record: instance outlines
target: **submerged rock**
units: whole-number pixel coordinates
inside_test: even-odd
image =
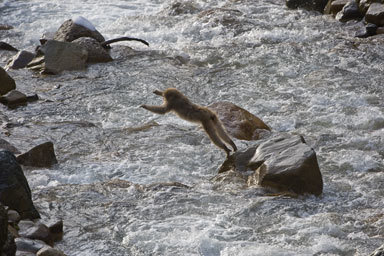
[[[259,141],[258,144],[242,152],[237,152],[228,158],[220,168],[219,173],[230,171],[235,171],[241,173],[247,180],[249,186],[258,185],[265,187],[271,187],[283,192],[291,191],[297,194],[303,194],[307,193],[317,195],[321,195],[323,187],[322,176],[317,161],[316,154],[313,149],[309,147],[301,136],[286,134],[275,134],[273,137]]]
[[[96,40],[92,38],[88,37],[82,37],[73,41],[73,43],[75,43],[83,47],[88,51],[88,55],[87,62],[90,63],[96,63],[113,61],[112,57],[110,55],[106,49],[102,47],[102,45]]]
[[[286,0],[286,5],[287,7],[292,9],[301,8],[308,10],[312,10],[317,11],[323,13],[323,11],[328,1],[329,0]]]
[[[83,47],[77,44],[65,42],[61,42],[53,40],[47,40],[45,44],[40,47],[38,56],[33,59],[28,65],[27,67],[33,70],[39,71],[45,73],[53,74],[57,74],[65,70],[74,70],[85,69],[88,56],[87,50]]]
[[[261,133],[266,131],[270,131],[270,129],[263,121],[246,110],[232,103],[228,102],[218,102],[207,106],[215,112],[216,112],[220,120],[223,124],[229,134],[235,138],[242,140],[256,140],[260,138]]]
[[[0,95],[4,95],[13,90],[17,87],[16,86],[14,79],[8,75],[8,74],[1,66],[0,68]]]
[[[7,63],[6,68],[7,69],[18,69],[26,67],[28,63],[32,61],[36,54],[23,50],[21,51],[20,51]]]
[[[40,215],[37,211],[33,204],[31,196],[31,191],[22,169],[17,162],[16,157],[12,153],[8,151],[0,150],[0,202],[4,204],[17,211],[20,215],[23,220],[27,218],[32,219],[40,218]]]
[[[59,41],[67,42],[71,42],[81,37],[89,37],[93,38],[99,42],[101,42],[105,41],[105,38],[96,30],[90,22],[85,19],[81,17],[80,17],[74,20],[70,19],[66,21],[65,21],[55,33],[53,39]],[[86,24],[91,24],[91,25],[86,26],[88,25]]]
[[[57,160],[55,155],[53,143],[51,142],[48,142],[41,144],[33,148],[27,152],[17,157],[17,161],[21,164],[26,166],[41,167],[51,167],[52,165],[57,163]]]

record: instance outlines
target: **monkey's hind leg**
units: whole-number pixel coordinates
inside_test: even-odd
[[[219,136],[216,134],[216,130],[215,126],[216,124],[212,121],[205,121],[207,122],[202,122],[202,125],[204,129],[213,143],[217,146],[222,149],[226,152],[227,156],[229,156],[230,152],[230,151],[226,146],[221,140]]]
[[[215,123],[215,127],[219,136],[227,143],[230,144],[234,151],[237,151],[237,148],[235,144],[232,140],[228,135],[228,134],[220,121],[217,116],[214,116],[213,121]]]

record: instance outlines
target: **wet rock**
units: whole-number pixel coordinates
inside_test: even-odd
[[[26,95],[16,90],[12,90],[12,91],[5,95],[0,97],[0,103],[1,103],[8,106],[13,108],[14,107],[25,105],[26,105],[28,100]]]
[[[16,254],[16,248],[15,239],[13,235],[9,232],[8,233],[7,240],[4,245],[2,251],[3,255],[12,256]],[[9,229],[9,226],[8,227]]]
[[[39,222],[34,224],[32,227],[26,228],[20,228],[19,235],[22,237],[28,238],[36,240],[40,240],[51,246],[53,246],[54,241],[50,233],[49,228],[44,224]]]
[[[78,44],[83,47],[88,51],[88,55],[87,62],[89,63],[93,63],[108,62],[113,60],[106,49],[102,47],[100,43],[96,40],[92,38],[86,37],[80,37],[72,42]]]
[[[61,241],[63,237],[63,222],[64,221],[60,220],[48,226],[51,236],[54,242]]]
[[[45,247],[41,249],[37,252],[36,256],[66,256],[66,254],[65,254],[61,251],[57,249],[49,247]]]
[[[81,37],[89,37],[93,38],[99,42],[101,42],[105,41],[105,38],[95,29],[91,23],[84,18],[80,17],[79,17],[73,21],[71,19],[64,22],[56,32],[54,35],[53,39],[58,41],[71,42]]]
[[[254,155],[247,165],[256,172],[248,179],[249,185],[257,184],[263,186],[276,188],[281,191],[292,191],[298,194],[302,194],[307,193],[319,196],[322,192],[323,186],[322,176],[319,168],[315,151],[306,144],[302,136],[294,135],[284,135],[275,136],[269,139],[258,146]]]
[[[15,48],[11,45],[5,42],[0,42],[0,50],[14,51],[18,51],[19,50]]]
[[[8,62],[8,63],[5,68],[8,69],[18,69],[26,67],[28,63],[32,61],[32,60],[35,56],[35,54],[24,50],[20,51]]]
[[[0,95],[2,95],[6,94],[12,90],[13,90],[17,87],[16,86],[15,82],[2,67],[0,67]]]
[[[302,8],[308,10],[312,10],[317,11],[323,13],[323,11],[328,1],[329,0],[286,0],[286,6],[291,9]]]
[[[41,144],[33,148],[27,152],[17,157],[17,161],[21,164],[26,166],[41,167],[51,167],[52,165],[57,163],[57,160],[55,155],[53,143],[51,142],[48,142]]]
[[[381,246],[369,255],[370,256],[384,256],[384,244]]]
[[[20,151],[15,147],[7,141],[3,139],[0,138],[0,149],[8,150],[9,151],[13,153],[14,154],[20,154]]]
[[[340,21],[343,22],[345,22],[351,20],[358,20],[363,18],[363,14],[360,11],[358,5],[355,1],[351,1],[344,5],[344,6],[340,12],[338,12],[335,18]]]
[[[8,210],[7,214],[8,218],[8,222],[13,223],[17,223],[21,220],[21,216],[20,215],[17,211],[11,209],[9,210]]]
[[[332,14],[334,16],[341,11],[346,4],[352,0],[329,0],[329,1],[324,11],[325,14]]]
[[[283,134],[274,134],[273,137],[257,141],[255,145],[249,148],[245,151],[239,151],[230,156],[223,164],[220,168],[219,173],[223,173],[233,171],[240,173],[247,182],[248,186],[257,185],[274,188],[283,192],[292,191],[298,194],[303,194],[307,193],[317,195],[322,193],[323,184],[321,175],[314,150],[305,144],[302,137],[297,135]]]
[[[0,30],[9,30],[15,28],[13,26],[5,24],[0,24]]]
[[[21,238],[16,238],[15,241],[17,249],[17,251],[21,251],[26,252],[36,253],[41,249],[48,246],[42,241],[29,239],[30,238],[19,237]]]
[[[371,3],[371,4],[366,13],[365,18],[366,22],[376,24],[374,25],[380,26],[384,26],[384,4],[382,3]]]
[[[12,209],[16,210],[20,215],[22,219],[28,218],[33,219],[40,218],[40,215],[35,208],[32,201],[31,196],[31,191],[22,169],[18,163],[15,156],[11,152],[3,150],[0,150],[0,202],[8,206]]]
[[[365,31],[356,33],[355,37],[362,38],[366,38],[377,34],[377,29],[378,27],[374,24],[369,24],[365,27]]]
[[[85,69],[88,56],[87,50],[83,47],[77,44],[65,42],[61,42],[53,40],[48,40],[44,45],[39,48],[39,54],[26,66],[33,70],[39,71],[43,73],[53,74],[57,74],[65,70],[76,70]]]
[[[234,137],[241,140],[256,140],[260,137],[263,132],[270,131],[270,129],[263,121],[246,110],[232,103],[228,102],[218,102],[207,106],[211,109],[216,112],[219,118],[223,124],[229,134]]]

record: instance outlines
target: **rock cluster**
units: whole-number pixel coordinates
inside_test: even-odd
[[[351,20],[363,20],[366,24],[366,31],[362,33],[357,33],[356,36],[362,38],[372,36],[384,32],[384,22],[384,1],[380,0],[309,0],[286,0],[286,4],[288,8],[302,8],[310,10],[315,10],[327,14],[333,15],[338,21],[345,22]]]
[[[302,136],[282,133],[275,133],[268,138],[260,140],[255,146],[243,151],[237,152],[227,159],[220,168],[219,173],[232,172],[238,173],[247,183],[248,186],[258,185],[264,187],[273,188],[280,192],[292,192],[296,194],[312,194],[318,196],[322,194],[323,186],[322,176],[318,164],[315,151],[306,144]]]

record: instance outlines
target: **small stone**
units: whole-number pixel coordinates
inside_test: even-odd
[[[12,108],[27,104],[27,96],[23,93],[20,92],[16,90],[12,90],[12,91],[7,94],[7,95],[0,97],[0,102],[5,105]]]
[[[36,256],[66,256],[66,254],[65,254],[61,251],[57,249],[49,247],[45,247],[41,249],[37,252]]]
[[[335,18],[340,21],[343,22],[356,19],[356,20],[361,19],[363,18],[363,14],[361,13],[357,4],[355,1],[351,1],[344,5],[344,6],[340,12],[338,12]]]
[[[20,215],[17,211],[13,210],[8,210],[7,214],[8,216],[8,222],[11,223],[18,223],[21,219]]]
[[[63,231],[63,221],[61,220],[59,220],[57,221],[51,225],[48,226],[50,232],[53,240],[55,242],[62,240],[64,232]]]
[[[355,37],[362,38],[366,38],[377,34],[377,31],[378,27],[374,24],[369,24],[365,27],[365,31],[356,33]]]
[[[35,54],[24,50],[20,51],[8,62],[8,63],[5,68],[8,69],[18,69],[26,67],[28,63],[32,61],[32,60],[35,56]]]
[[[19,234],[22,237],[30,238],[31,239],[44,241],[47,244],[53,246],[53,240],[51,237],[50,232],[48,228],[45,224],[39,222],[37,223],[36,223],[31,227],[27,229],[20,229]]]

